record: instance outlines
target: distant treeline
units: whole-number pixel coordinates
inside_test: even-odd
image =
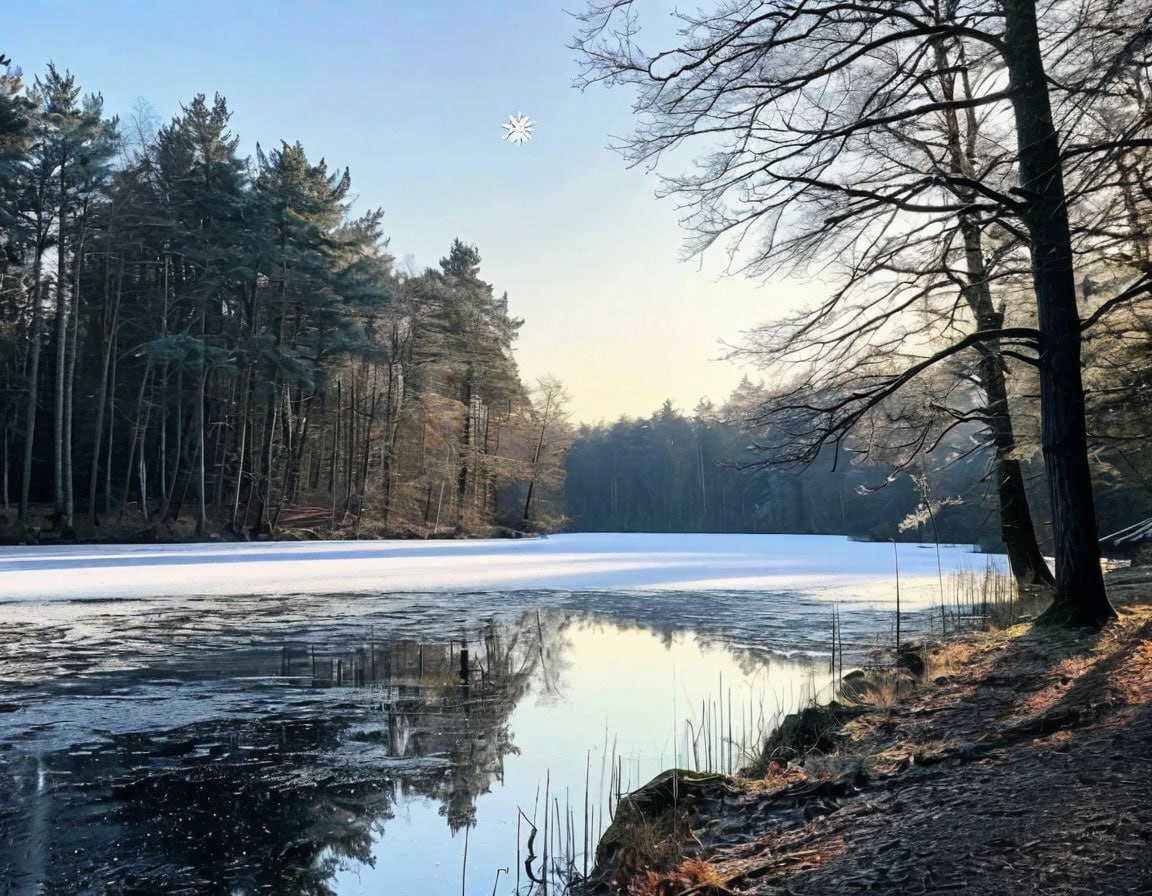
[[[478,250],[457,239],[435,269],[399,270],[382,231],[382,211],[351,214],[351,178],[290,141],[242,158],[224,97],[195,96],[169,123],[156,127],[141,113],[128,123],[106,116],[99,94],[84,94],[72,74],[52,68],[29,84],[10,66],[0,77],[0,494],[9,537],[26,537],[39,527],[84,537],[184,537],[170,523],[189,519],[197,535],[224,530],[243,537],[295,525],[351,534],[485,532],[500,521],[520,528],[549,515],[556,468],[544,420],[516,369],[511,350],[521,323],[480,274]]]
[[[989,478],[993,457],[991,446],[979,443],[977,427],[961,429],[914,466],[895,474],[893,466],[859,460],[850,443],[836,456],[830,447],[809,467],[777,467],[755,444],[757,435],[739,423],[761,399],[762,390],[746,380],[722,408],[703,403],[687,416],[668,403],[650,417],[580,428],[566,458],[566,496],[571,529],[582,531],[668,531],[841,534],[856,538],[978,543],[991,550],[1002,550],[995,492]],[[1149,490],[1136,471],[1101,463],[1096,475],[1101,532],[1113,531],[1152,511]],[[1030,500],[1038,515],[1042,539],[1050,537],[1039,457],[1029,462]]]
[[[141,109],[128,123],[107,116],[98,94],[85,94],[71,73],[51,67],[28,84],[14,67],[0,70],[0,540],[28,539],[41,534],[86,538],[260,537],[298,528],[336,536],[482,534],[506,530],[825,532],[863,537],[999,542],[986,435],[975,423],[962,425],[914,465],[855,449],[850,438],[803,469],[778,469],[762,432],[746,425],[770,396],[747,382],[719,408],[703,403],[688,417],[667,405],[650,418],[582,428],[570,450],[563,386],[548,378],[529,388],[520,378],[512,352],[521,322],[481,274],[478,249],[457,239],[434,269],[397,266],[378,211],[351,213],[351,176],[289,141],[242,158],[225,99],[196,96],[163,126]],[[1151,515],[1148,403],[1131,399],[1149,388],[1145,322],[1130,330],[1142,337],[1118,347],[1108,342],[1088,353],[1090,430],[1107,435],[1094,455],[1100,528],[1104,533]],[[1018,452],[1035,476],[1040,462],[1036,439],[1023,437]],[[1029,487],[1042,534],[1048,514],[1043,490]],[[1034,417],[1025,379],[1017,413]]]

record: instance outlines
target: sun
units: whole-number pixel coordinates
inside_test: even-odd
[[[509,117],[508,123],[502,125],[506,132],[503,138],[513,143],[521,145],[532,138],[531,130],[533,125],[529,118],[519,111],[516,115]]]

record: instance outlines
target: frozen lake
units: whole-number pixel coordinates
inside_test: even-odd
[[[853,601],[893,599],[896,558],[892,544],[863,543],[831,536],[595,533],[515,540],[394,541],[164,545],[53,546],[0,549],[0,600],[169,597],[206,595],[309,594],[493,591],[498,590],[716,591],[721,590],[770,591],[797,590]],[[937,586],[937,555],[934,546],[905,544],[897,546],[904,598],[934,600]],[[973,557],[970,546],[944,546],[940,548],[942,568],[983,567],[988,557]]]
[[[847,636],[858,645],[883,641],[892,626],[896,559],[892,546],[813,536],[569,535],[519,541],[383,542],[0,549],[0,765],[8,783],[0,796],[0,893],[460,893],[529,893],[523,865],[530,822],[542,826],[546,797],[566,843],[577,871],[604,818],[616,768],[624,790],[673,765],[730,769],[740,762],[740,746],[825,684],[831,607],[840,606]],[[940,599],[936,549],[899,545],[900,588],[910,625]],[[984,569],[990,558],[952,546],[940,552],[941,571]]]

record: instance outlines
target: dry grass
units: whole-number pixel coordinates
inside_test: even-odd
[[[970,663],[973,655],[979,648],[974,640],[953,640],[930,646],[923,653],[925,664],[924,678],[931,682],[943,678],[948,678],[957,674]]]
[[[629,812],[624,819],[620,812],[597,850],[597,866],[602,865],[606,857],[602,852],[609,834],[614,831],[617,841],[617,850],[611,859],[613,887],[628,886],[632,888],[620,892],[634,892],[638,895],[664,892],[656,888],[684,859],[686,849],[695,841],[683,813],[672,809],[653,817],[640,812]]]
[[[806,758],[803,771],[810,777],[846,774],[858,761],[889,784],[846,802],[837,813],[784,834],[765,829],[755,854],[831,855],[846,836],[853,846],[847,853],[815,867],[791,865],[781,874],[757,878],[748,893],[823,893],[856,891],[906,892],[900,882],[929,879],[961,892],[1020,892],[1049,874],[1048,893],[1089,892],[1088,883],[1098,882],[1097,892],[1145,892],[1145,887],[1132,887],[1145,865],[1131,858],[1144,848],[1127,824],[1112,819],[1137,818],[1148,803],[1146,778],[1131,772],[1147,749],[1152,700],[1152,606],[1122,607],[1119,621],[1101,633],[1037,631],[1023,624],[1001,632],[976,633],[922,650],[929,684],[907,701],[859,717],[840,728],[841,754]],[[956,864],[957,849],[981,857],[983,843],[1014,844],[1023,826],[1031,831],[1029,845],[1052,843],[1047,853],[1040,847],[1012,852],[1009,860]],[[742,847],[735,844],[705,856],[732,885],[743,865],[734,860]],[[1095,817],[1100,840],[1084,846],[1083,824]],[[1076,844],[1076,864],[1054,864],[1053,856],[1066,854]],[[977,810],[941,811],[967,801],[977,804]],[[918,766],[934,766],[931,774],[901,774]],[[901,810],[895,816],[885,807],[899,803]]]
[[[811,755],[805,758],[803,765],[804,772],[808,777],[825,780],[867,775],[871,768],[871,762],[869,756],[836,753],[829,755]]]
[[[916,687],[916,680],[904,671],[892,669],[876,669],[850,675],[842,682],[839,694],[842,701],[849,704],[882,708],[894,706],[908,696]]]
[[[845,695],[872,708],[849,710],[829,732],[815,717],[772,746],[779,756],[762,755],[764,778],[746,792],[748,801],[771,805],[783,792],[822,793],[815,782],[872,779],[839,799],[837,810],[782,830],[776,821],[739,827],[731,840],[710,841],[705,851],[688,839],[691,858],[682,856],[664,869],[648,867],[618,891],[646,896],[858,892],[1031,892],[1037,881],[1048,880],[1045,893],[1147,892],[1146,837],[1134,836],[1132,825],[1152,803],[1147,776],[1134,774],[1152,739],[1152,573],[1144,571],[1142,605],[1122,601],[1119,621],[1098,634],[1041,630],[1017,621],[1024,609],[1017,598],[1004,602],[1003,628],[990,613],[990,629],[919,648],[925,686],[902,696],[896,670],[875,670],[850,679]],[[759,817],[743,802],[728,810],[728,821]],[[825,737],[832,750],[811,749]],[[1096,824],[1088,841],[1083,836],[1086,823]],[[1075,849],[1076,863],[1063,861]]]

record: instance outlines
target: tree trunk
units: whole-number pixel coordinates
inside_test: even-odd
[[[371,401],[362,433],[362,440],[363,448],[361,456],[361,463],[356,526],[359,527],[363,513],[366,494],[368,487],[368,480],[372,443],[373,428],[376,418],[380,394],[376,387],[374,374],[374,381],[371,388]]]
[[[309,444],[308,439],[310,432],[308,411],[311,399],[305,395],[302,389],[297,388],[294,395],[289,387],[286,387],[285,402],[285,412],[287,417],[291,413],[290,425],[285,427],[289,442],[289,449],[287,453],[287,467],[284,474],[284,482],[283,499],[284,503],[293,504],[298,500],[305,453]]]
[[[464,416],[459,447],[459,464],[457,474],[457,510],[456,519],[458,528],[463,528],[467,494],[467,488],[469,481],[469,457],[473,437],[472,432],[472,389],[473,385],[471,368],[465,376],[463,392]]]
[[[245,372],[245,378],[242,390],[242,402],[240,414],[240,430],[237,455],[234,492],[230,522],[230,527],[234,533],[240,534],[247,520],[241,521],[239,515],[242,488],[245,472],[245,454],[247,447],[249,424],[250,408],[253,404],[251,391],[252,369],[249,365]]]
[[[61,527],[73,527],[75,504],[73,462],[74,394],[76,358],[78,353],[80,302],[80,271],[83,248],[83,223],[77,223],[77,241],[73,252],[72,267],[72,298],[66,335],[67,344],[66,348],[67,358],[64,383],[63,454],[64,513]]]
[[[93,454],[90,469],[88,500],[88,510],[89,522],[94,532],[97,525],[96,502],[99,480],[99,474],[106,404],[107,404],[115,340],[113,336],[118,324],[119,304],[122,286],[123,270],[123,261],[120,262],[116,289],[113,294],[109,287],[107,270],[105,282],[106,290],[104,312],[103,342],[104,348],[102,357],[100,386],[98,392],[96,415],[93,438]],[[109,466],[111,463],[111,444],[109,450]]]
[[[185,439],[183,432],[183,367],[181,362],[176,370],[176,396],[174,416],[175,432],[173,443],[171,469],[167,480],[162,467],[160,481],[164,492],[160,518],[165,521],[174,516],[172,506],[184,452],[183,447]],[[162,412],[160,421],[162,437],[166,432],[166,413]],[[167,393],[168,369],[166,364],[163,390]],[[167,457],[168,452],[162,442],[160,455],[162,459]]]
[[[386,417],[381,452],[382,523],[385,530],[389,526],[393,496],[393,485],[397,431],[403,399],[397,372],[398,364],[394,360],[388,364],[388,381],[385,413]]]
[[[28,526],[29,499],[38,399],[39,366],[42,338],[40,331],[42,323],[40,296],[40,281],[42,265],[42,248],[38,246],[33,267],[32,316],[30,326],[31,347],[28,378],[27,403],[25,418],[25,435],[19,515],[21,526]]]
[[[63,159],[60,166],[60,205],[57,239],[57,265],[55,274],[56,294],[56,346],[54,396],[53,441],[53,493],[56,524],[58,528],[64,523],[64,415],[68,325],[69,321],[66,285],[66,211],[64,206],[66,186],[65,179],[66,165]]]
[[[195,415],[196,448],[195,479],[196,483],[195,534],[198,538],[204,534],[206,518],[206,492],[205,459],[206,446],[205,433],[205,395],[209,369],[205,362],[201,368],[196,398]]]
[[[1019,460],[1014,455],[1017,446],[1009,405],[1003,357],[996,339],[978,347],[981,354],[978,370],[980,385],[985,394],[987,418],[994,446],[996,487],[999,502],[1001,534],[1005,545],[1013,575],[1020,585],[1055,585],[1055,580],[1039,548]],[[983,258],[982,238],[976,223],[966,218],[961,224],[966,247],[969,283],[965,289],[971,307],[976,317],[978,329],[984,331],[1000,329],[1004,316],[993,309]]]
[[[1042,621],[1069,626],[1100,626],[1116,616],[1104,589],[1087,447],[1084,396],[1081,375],[1081,323],[1077,309],[1072,253],[1058,139],[1053,123],[1038,34],[1034,0],[1003,0],[1006,27],[1004,40],[1016,125],[1025,222],[1029,230],[1040,339],[1040,382],[1042,443],[1052,508],[1056,563],[1056,595]]]
[[[335,514],[336,498],[337,464],[339,453],[339,446],[341,423],[342,386],[341,379],[337,378],[336,383],[336,398],[334,420],[332,431],[331,454],[328,470],[328,491],[332,497],[333,514]]]
[[[528,486],[523,515],[523,527],[526,532],[529,528],[531,503],[534,495],[537,473],[537,467],[542,451],[551,409],[552,397],[550,393],[546,398],[546,405],[544,411],[539,434],[534,450],[531,465],[531,475]]]
[[[252,508],[257,496],[258,484],[258,436],[257,413],[258,404],[254,385],[248,406],[249,412],[247,428],[249,433],[247,462],[248,476],[248,487],[246,493],[245,507],[243,512],[241,526],[247,526],[252,518]]]
[[[146,363],[139,387],[133,421],[132,436],[128,459],[126,466],[122,501],[126,505],[130,493],[133,465],[137,451],[143,452],[146,433],[151,407],[145,412],[144,399],[152,372],[152,366],[150,361]],[[149,511],[142,486],[141,493],[141,512],[144,519],[149,520]]]
[[[104,507],[106,512],[112,505],[113,451],[115,440],[115,403],[118,362],[117,354],[118,346],[118,330],[114,329],[111,335],[111,354],[112,360],[108,388],[108,399],[110,412],[108,416],[108,459],[105,465],[104,488]]]
[[[279,417],[279,387],[274,381],[270,385],[265,410],[264,440],[262,461],[264,467],[256,481],[257,499],[256,530],[258,534],[271,535],[278,510],[274,510],[273,492],[274,484],[275,448],[275,435]]]
[[[144,440],[146,435],[146,426],[141,435],[141,443],[138,458],[138,479],[140,498],[140,505],[142,509],[145,520],[149,519],[147,509],[148,503],[147,482],[148,478],[147,473],[147,466]]]
[[[1039,549],[1019,461],[1014,456],[1016,441],[1009,406],[1004,363],[997,339],[976,347],[981,354],[978,373],[981,388],[985,394],[987,418],[995,453],[995,477],[999,504],[1001,533],[1014,577],[1020,586],[1040,584],[1054,587],[1055,580]],[[980,332],[996,330],[1003,326],[1003,312],[998,313],[993,304],[984,257],[983,232],[972,211],[961,211],[958,223],[964,246],[966,276],[962,291]],[[975,181],[978,177],[974,162],[980,124],[973,108],[966,109],[967,140],[963,140],[958,111],[950,105],[944,113],[950,167],[953,174]],[[963,52],[956,62],[951,60],[945,40],[935,42],[936,64],[943,94],[948,101],[956,100],[958,79],[964,100],[973,99]],[[956,189],[958,198],[973,203],[977,198],[973,189]]]
[[[226,472],[228,465],[228,452],[235,423],[235,415],[232,409],[236,407],[236,396],[237,388],[235,378],[228,381],[228,397],[220,412],[220,418],[217,426],[212,457],[213,493],[212,502],[215,508],[223,508],[225,500]]]
[[[995,473],[1000,512],[1001,535],[1005,544],[1013,575],[1019,585],[1055,585],[1055,580],[1039,548],[1019,460],[1014,457],[1016,443],[1004,377],[1002,357],[995,346],[987,346],[979,367],[981,384],[986,394],[988,419],[995,450]]]
[[[342,519],[347,518],[350,511],[355,484],[356,432],[356,419],[357,385],[354,365],[350,370],[349,401],[347,422],[344,429],[345,435],[345,442],[342,448],[344,456],[344,496],[342,514]]]

